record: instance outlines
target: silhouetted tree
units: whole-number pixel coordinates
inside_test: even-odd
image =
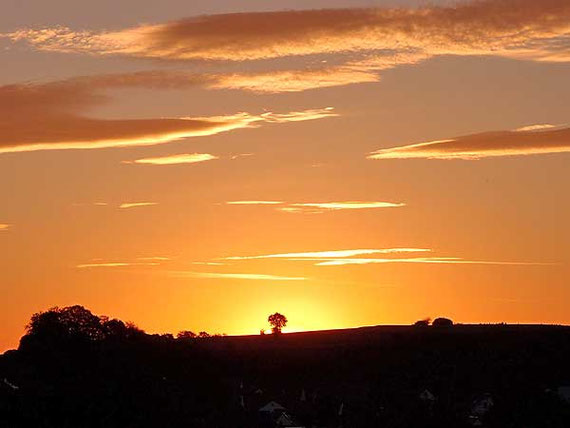
[[[200,331],[202,332],[199,332],[198,337],[201,338],[209,338],[210,336],[210,334],[204,331]]]
[[[117,319],[109,319],[105,316],[101,316],[100,320],[102,327],[103,332],[106,338],[112,338],[121,340],[126,339],[132,336],[138,332],[138,329],[132,329],[122,321]]]
[[[288,321],[286,317],[280,313],[276,312],[268,317],[268,321],[271,326],[272,326],[272,330],[273,334],[280,334],[282,330],[283,327],[285,327]]]
[[[177,335],[177,339],[191,339],[196,338],[196,334],[194,332],[185,330],[184,331],[180,331]]]
[[[441,318],[437,318],[433,321],[432,326],[436,327],[451,326],[453,325],[453,321],[451,319],[440,317]]]
[[[24,347],[28,346],[44,348],[49,348],[66,344],[99,342],[105,340],[122,340],[145,336],[144,332],[132,323],[125,324],[121,320],[95,315],[81,305],[76,305],[62,308],[54,307],[44,312],[39,312],[33,315],[26,329],[27,334],[21,339],[20,345]]]
[[[82,306],[78,305],[61,308],[56,307],[52,308],[45,312],[40,312],[33,315],[30,322],[26,327],[28,336],[40,337],[59,341],[69,339],[83,339],[91,341],[102,340],[105,336],[105,331],[103,323],[101,319]]]
[[[424,327],[429,326],[431,320],[429,317],[424,319],[416,321],[414,324],[414,326],[420,327]]]
[[[145,331],[137,326],[134,322],[130,321],[128,321],[127,323],[126,321],[126,326],[132,334],[145,334]]]

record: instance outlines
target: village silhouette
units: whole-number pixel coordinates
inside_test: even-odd
[[[93,314],[79,305],[53,309],[33,315],[18,348],[0,355],[0,427],[80,428],[85,427],[159,427],[242,428],[315,427],[324,428],[395,427],[570,427],[570,327],[529,325],[457,325],[449,318],[424,319],[407,326],[383,326],[301,333],[282,333],[288,322],[286,315],[275,313],[267,317],[271,330],[254,336],[228,336],[203,332],[182,331],[177,334],[148,334],[132,323]]]

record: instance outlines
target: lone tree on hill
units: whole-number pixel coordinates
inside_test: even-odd
[[[272,333],[276,335],[281,333],[283,327],[285,327],[288,321],[287,317],[277,312],[268,317],[268,321],[271,326]]]

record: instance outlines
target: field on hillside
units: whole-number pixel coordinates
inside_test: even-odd
[[[561,393],[570,382],[570,328],[553,326],[475,325],[456,325],[451,327],[383,326],[344,330],[258,336],[176,339],[166,336],[140,334],[132,338],[52,343],[24,339],[19,350],[9,352],[0,357],[0,377],[7,381],[0,388],[0,425],[8,427],[31,426],[58,427],[263,427],[286,426],[345,427],[452,427],[475,426],[502,427],[570,427],[570,406]],[[259,410],[273,401],[283,408],[270,413]]]

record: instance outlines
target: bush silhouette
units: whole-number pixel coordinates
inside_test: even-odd
[[[429,326],[431,320],[429,317],[424,319],[416,321],[413,325],[419,327],[425,327]]]
[[[185,330],[184,331],[180,331],[177,335],[177,339],[191,339],[196,338],[197,335],[194,332]]]
[[[453,326],[453,321],[450,319],[441,317],[436,319],[435,319],[432,324],[432,326],[437,327]]]

